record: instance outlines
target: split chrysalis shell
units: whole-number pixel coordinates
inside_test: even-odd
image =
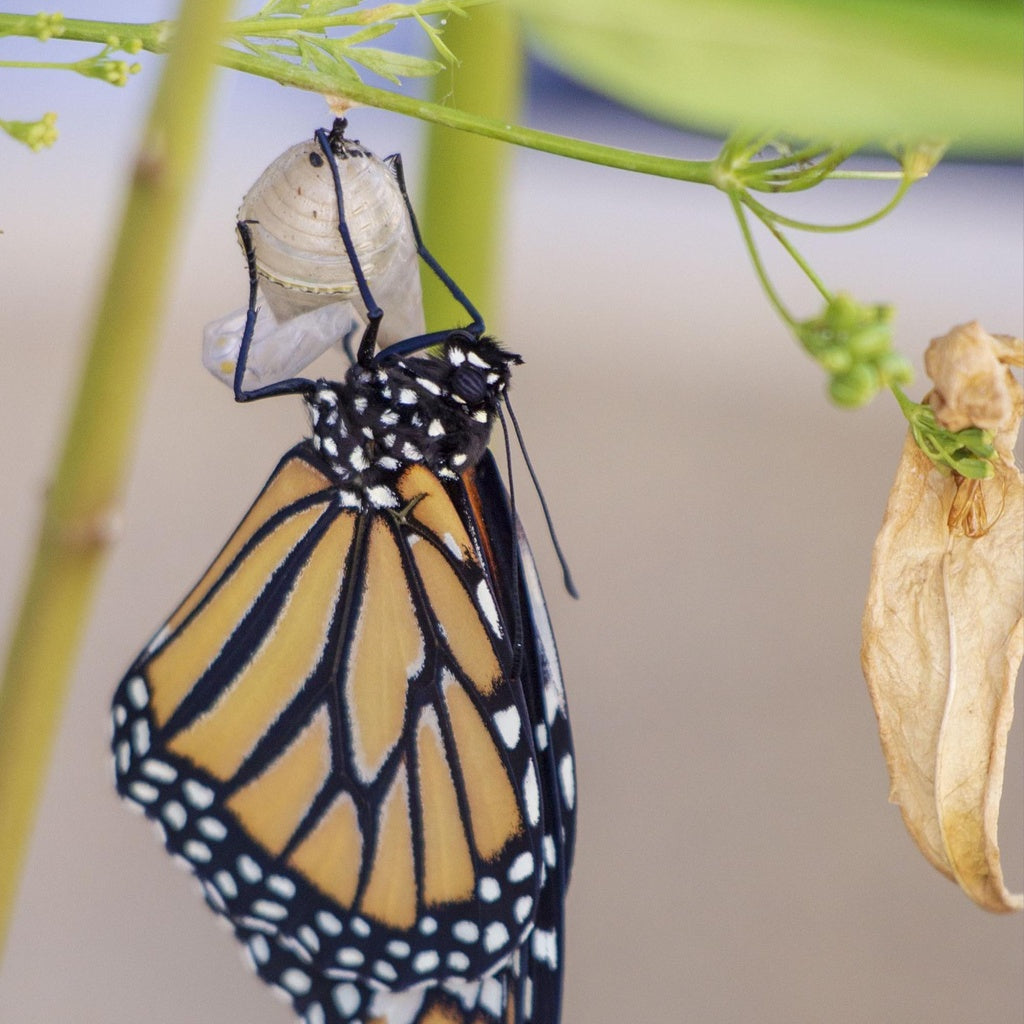
[[[339,230],[338,206],[331,169],[315,138],[291,147],[271,163],[245,195],[237,219],[249,222],[262,301],[247,364],[246,385],[256,386],[295,375],[334,344],[340,345],[347,336],[357,340],[366,322],[366,312]],[[360,264],[376,302],[385,311],[377,341],[380,347],[425,332],[417,250],[406,204],[392,169],[358,143],[338,138],[335,153],[341,182],[346,220]],[[232,382],[246,312],[243,308],[207,325],[204,334],[204,363],[219,379]]]

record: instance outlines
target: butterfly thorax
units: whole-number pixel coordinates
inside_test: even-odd
[[[393,484],[403,469],[419,462],[442,478],[455,479],[479,461],[488,444],[496,410],[510,379],[510,364],[520,362],[519,357],[504,351],[494,342],[459,330],[446,339],[438,356],[414,356],[351,366],[343,383],[321,380],[306,397],[313,428],[313,443],[338,481],[341,504],[354,508],[395,508],[401,503]]]

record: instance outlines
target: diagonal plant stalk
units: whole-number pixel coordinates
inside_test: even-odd
[[[426,151],[426,178],[421,207],[424,233],[430,248],[488,320],[496,318],[503,207],[509,148],[491,139],[435,124],[429,130]],[[510,125],[516,122],[521,100],[522,52],[517,24],[506,7],[494,6],[475,11],[472,19],[449,18],[443,39],[459,56],[459,65],[453,74],[440,73],[433,81],[434,102],[441,104],[447,95],[466,110]],[[426,317],[436,328],[454,322],[452,298],[433,274],[427,274],[423,282]]]
[[[34,559],[10,649],[0,697],[0,950],[12,915],[17,886],[74,659],[109,538],[130,451],[175,246],[180,234],[182,214],[197,164],[222,26],[230,14],[233,0],[182,0],[175,39],[140,142],[114,253],[98,309],[63,448],[45,506]]]

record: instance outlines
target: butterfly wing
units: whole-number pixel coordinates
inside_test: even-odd
[[[401,512],[346,509],[321,458],[307,441],[288,453],[207,573],[132,666],[115,694],[113,743],[118,790],[161,826],[168,850],[183,859],[200,880],[209,904],[231,922],[264,979],[283,989],[309,1021],[371,1020],[372,998],[445,981],[460,991],[429,999],[461,999],[470,1020],[499,1020],[487,1007],[506,1010],[515,984],[509,965],[531,926],[540,891],[544,851],[540,783],[527,702],[512,669],[512,651],[501,599],[477,539],[437,477],[422,466],[405,467],[396,480]]]
[[[521,524],[513,520],[504,486],[490,452],[465,477],[466,493],[480,527],[498,585],[506,603],[517,602],[523,637],[520,672],[538,763],[543,811],[543,880],[534,919],[534,929],[521,954],[520,975],[529,982],[521,1002],[520,1016],[513,1019],[548,1024],[560,1020],[564,938],[564,905],[574,852],[576,824],[576,792],[574,757],[566,696],[556,647],[534,559]]]

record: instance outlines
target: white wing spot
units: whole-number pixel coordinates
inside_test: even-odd
[[[262,935],[255,935],[248,941],[248,948],[254,960],[258,964],[264,964],[269,960],[270,954],[270,949],[267,939]]]
[[[558,965],[558,956],[557,937],[553,930],[534,929],[532,936],[531,945],[533,954],[536,959],[546,963],[552,970],[556,970]]]
[[[373,972],[379,977],[385,981],[393,981],[397,979],[397,972],[393,966],[385,960],[376,960],[373,966]]]
[[[467,920],[463,920],[458,922],[453,926],[452,931],[453,936],[461,942],[469,944],[474,943],[479,939],[479,927],[474,923]]]
[[[182,829],[187,822],[188,817],[187,812],[182,804],[176,800],[172,800],[165,804],[161,810],[161,815],[169,827],[177,831]]]
[[[479,896],[482,900],[489,903],[497,901],[501,895],[501,887],[497,880],[492,877],[485,877],[479,880],[478,889]]]
[[[212,858],[212,851],[208,845],[198,840],[188,840],[183,847],[183,851],[186,857],[193,862],[202,863],[208,863]]]
[[[213,804],[215,795],[212,789],[192,779],[188,779],[183,784],[183,793],[188,802],[194,807],[200,810],[206,810]]]
[[[454,538],[450,533],[445,533],[443,540],[445,547],[460,561],[464,561],[464,553]]]
[[[534,860],[532,854],[528,851],[518,855],[509,868],[507,875],[510,882],[517,883],[523,881],[533,873],[534,869]]]
[[[484,947],[489,952],[494,952],[506,945],[509,940],[509,934],[507,929],[503,923],[499,922],[492,922],[485,930],[483,940]]]
[[[144,719],[139,719],[133,724],[132,731],[132,745],[137,755],[144,756],[150,750],[150,731],[148,722]]]
[[[350,982],[336,985],[331,994],[336,1007],[341,1014],[347,1017],[354,1015],[360,1006],[361,998],[358,988]]]
[[[529,896],[522,896],[516,902],[514,906],[514,916],[519,924],[524,924],[529,918],[533,908],[533,898]]]
[[[569,809],[573,809],[575,798],[575,781],[573,760],[571,754],[565,754],[562,758],[559,765],[559,773],[562,792],[566,805]]]
[[[552,835],[545,835],[543,841],[544,862],[551,868],[555,868],[557,862],[556,851],[554,841]]]
[[[297,995],[303,995],[309,991],[312,983],[310,978],[305,972],[293,967],[287,969],[282,973],[281,978],[282,985],[291,992]]]
[[[549,727],[552,725],[560,708],[560,702],[558,690],[551,683],[547,683],[543,688],[543,697],[545,713],[545,718]]]
[[[502,637],[502,632],[493,596],[485,580],[481,579],[477,585],[476,592],[478,602],[495,636]]]
[[[428,973],[437,968],[440,963],[440,958],[438,953],[433,950],[425,950],[416,955],[413,960],[413,968],[417,973],[424,974]]]
[[[296,887],[293,881],[286,877],[279,875],[272,875],[267,878],[267,888],[280,898],[287,899],[291,899],[296,894]]]
[[[198,828],[204,837],[212,841],[217,842],[223,841],[227,836],[228,830],[224,823],[218,819],[211,816],[203,816],[197,823]]]
[[[250,884],[256,884],[262,880],[263,874],[259,865],[253,858],[246,854],[243,854],[238,857],[237,862],[238,873],[242,880]]]
[[[298,930],[297,934],[300,941],[306,948],[314,952],[319,952],[321,945],[319,937],[313,928],[308,925],[302,925]]]
[[[329,936],[336,936],[342,933],[343,928],[342,923],[338,917],[329,911],[322,910],[317,912],[314,919],[317,925],[323,933]]]
[[[238,893],[237,885],[232,875],[226,870],[221,869],[213,877],[214,883],[226,899],[233,899],[237,897]]]
[[[540,796],[536,771],[532,761],[528,766],[523,782],[523,795],[526,807],[527,816],[530,824],[536,826],[540,820]]]
[[[504,994],[502,985],[496,978],[485,978],[482,983],[479,999],[480,1006],[496,1018],[500,1016],[503,1010]]]
[[[282,920],[288,916],[288,909],[281,904],[275,901],[263,899],[258,899],[253,901],[251,906],[252,912],[258,916],[271,921],[277,921]]]
[[[138,802],[145,804],[153,803],[159,798],[160,794],[158,789],[151,784],[139,781],[134,781],[129,787],[129,793],[132,798]]]
[[[174,767],[167,763],[153,758],[147,758],[141,765],[142,773],[154,781],[167,784],[172,783],[178,778],[178,772]]]
[[[361,966],[364,962],[365,958],[363,953],[359,950],[353,947],[346,947],[338,951],[336,958],[339,964],[343,966],[356,967]]]
[[[448,967],[457,971],[464,971],[469,967],[470,961],[468,956],[460,951],[456,951],[449,954],[446,960]]]
[[[521,733],[521,720],[517,709],[513,704],[493,714],[493,719],[497,728],[506,747],[511,750],[518,745]]]
[[[126,686],[127,694],[130,702],[136,709],[141,710],[148,706],[149,698],[148,688],[144,679],[140,676],[136,675],[129,680]]]

